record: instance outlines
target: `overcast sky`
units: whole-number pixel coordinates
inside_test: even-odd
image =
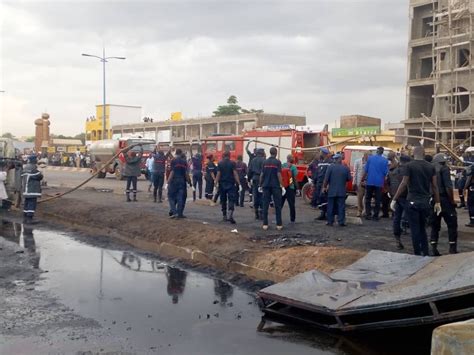
[[[143,116],[166,119],[175,111],[182,111],[185,117],[207,116],[231,94],[236,95],[241,105],[247,108],[263,108],[266,112],[306,115],[308,123],[334,123],[341,115],[359,113],[383,118],[385,122],[403,120],[405,105],[406,59],[408,32],[408,0],[223,1],[182,0],[164,1],[0,1],[1,30],[0,75],[0,98],[3,130],[19,136],[34,134],[34,120],[46,110],[51,116],[52,133],[73,135],[83,131],[85,117],[95,114],[95,105],[102,102],[102,69],[99,60],[80,56],[83,52],[100,55],[104,44],[108,56],[126,56],[126,61],[112,61],[107,64],[108,103],[143,106]]]

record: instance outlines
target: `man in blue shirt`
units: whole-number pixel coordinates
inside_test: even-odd
[[[263,229],[268,230],[268,211],[271,199],[273,198],[276,218],[277,230],[281,230],[283,228],[282,223],[282,217],[281,213],[282,207],[282,185],[281,166],[281,162],[276,158],[277,154],[277,149],[273,146],[270,150],[270,158],[266,159],[263,164],[262,174],[260,176],[259,184],[263,194]],[[257,159],[256,157],[253,161]]]
[[[385,179],[388,173],[389,165],[388,160],[383,156],[384,148],[382,147],[378,147],[375,155],[371,155],[368,159],[367,163],[365,166],[365,170],[362,181],[366,183],[365,210],[366,214],[365,218],[368,220],[373,219],[377,221],[379,220],[379,213],[381,205],[382,191],[385,181]],[[375,197],[375,203],[372,216],[372,211],[371,202],[373,197]]]
[[[324,185],[323,190],[328,194],[327,217],[327,226],[333,226],[337,206],[338,224],[341,226],[346,226],[345,221],[345,209],[346,187],[347,182],[352,180],[349,168],[342,164],[342,155],[338,153],[333,156],[335,163],[328,167],[324,181]]]

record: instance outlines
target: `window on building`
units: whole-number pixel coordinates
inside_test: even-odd
[[[431,17],[426,17],[422,19],[422,36],[424,37],[428,37],[433,35],[433,24],[432,26],[433,18]]]
[[[433,71],[433,59],[430,57],[426,58],[422,58],[421,61],[421,65],[420,78],[429,78],[431,75]]]
[[[470,51],[467,49],[459,49],[458,54],[458,67],[466,67],[470,65]]]
[[[235,142],[233,141],[225,141],[225,151],[235,151]]]
[[[448,101],[449,101],[450,111],[453,113],[458,114],[462,113],[467,110],[470,104],[470,97],[469,93],[467,89],[463,87],[457,87],[453,89],[452,88],[451,93],[454,95],[449,96]]]

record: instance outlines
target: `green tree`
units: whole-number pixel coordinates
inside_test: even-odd
[[[261,109],[245,109],[238,105],[238,100],[236,96],[235,95],[231,95],[227,100],[227,105],[221,105],[213,112],[213,116],[225,116],[242,114],[242,113],[246,114],[253,113],[261,113],[265,112]]]
[[[231,95],[227,100],[227,105],[220,105],[213,113],[214,116],[222,116],[237,115],[241,113],[241,108],[238,104],[238,101],[236,96],[235,95]]]
[[[27,137],[25,140],[25,142],[34,142],[35,140],[35,136],[29,136],[31,137]]]
[[[8,132],[6,132],[0,137],[5,138],[7,138],[14,139],[15,137],[12,133]]]
[[[85,133],[81,133],[76,135],[72,138],[76,139],[80,139],[83,145],[85,142]]]

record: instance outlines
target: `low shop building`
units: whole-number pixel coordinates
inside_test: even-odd
[[[114,139],[129,135],[139,135],[145,138],[150,138],[165,143],[171,142],[176,143],[181,143],[200,140],[216,134],[229,135],[236,135],[240,134],[245,130],[250,130],[272,125],[291,125],[302,126],[306,125],[306,117],[302,116],[260,113],[251,113],[228,116],[222,116],[176,120],[122,124],[112,126],[112,134]]]

